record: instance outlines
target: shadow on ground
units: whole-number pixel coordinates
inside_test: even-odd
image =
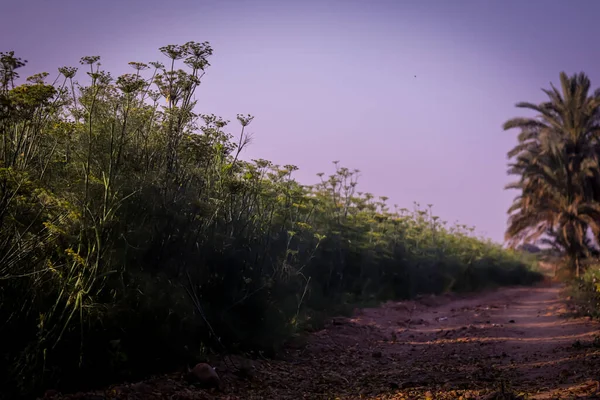
[[[567,310],[559,297],[560,285],[541,285],[534,288],[508,288],[476,295],[429,297],[410,302],[390,302],[376,308],[359,310],[353,318],[335,318],[322,330],[309,335],[298,347],[291,343],[282,360],[254,360],[254,379],[242,380],[226,372],[225,364],[217,365],[227,386],[226,393],[207,392],[189,387],[177,376],[156,378],[134,385],[120,385],[98,394],[103,398],[142,399],[162,398],[177,399],[416,399],[429,397],[435,399],[482,398],[504,387],[506,391],[526,395],[533,399],[591,398],[598,390],[600,348],[593,345],[599,325],[586,319],[564,319]]]

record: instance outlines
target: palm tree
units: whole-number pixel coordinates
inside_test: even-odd
[[[577,276],[580,272],[581,258],[589,254],[586,237],[590,229],[596,238],[600,233],[600,206],[597,200],[600,171],[598,157],[600,126],[600,90],[590,96],[590,80],[582,73],[569,77],[563,71],[560,75],[562,93],[551,84],[551,90],[543,90],[550,100],[538,105],[526,102],[518,103],[517,107],[532,110],[539,114],[534,118],[517,118],[507,121],[504,125],[505,130],[520,128],[517,146],[507,154],[510,159],[516,159],[510,165],[509,174],[521,176],[518,182],[510,184],[505,188],[521,190],[509,210],[509,225],[505,236],[511,245],[539,239],[545,233],[552,232],[562,248]]]

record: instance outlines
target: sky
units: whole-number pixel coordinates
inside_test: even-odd
[[[517,131],[502,131],[502,124],[510,118],[529,114],[514,107],[518,101],[543,102],[542,88],[558,82],[559,72],[586,72],[595,86],[600,66],[596,24],[600,0],[438,0],[297,0],[22,0],[3,3],[0,27],[0,51],[11,51],[30,62],[19,72],[25,77],[44,70],[54,74],[61,65],[77,66],[81,56],[100,55],[103,68],[115,75],[130,72],[127,62],[165,60],[158,48],[165,45],[209,41],[214,50],[210,66],[197,93],[198,111],[234,120],[238,113],[256,116],[249,128],[254,141],[244,154],[243,159],[268,159],[279,165],[292,164],[300,168],[295,177],[304,184],[316,183],[318,173],[332,174],[335,159],[348,168],[361,170],[358,190],[388,197],[390,205],[411,208],[414,202],[433,205],[434,213],[451,223],[455,221],[476,227],[476,232],[499,243],[503,241],[508,208],[517,192],[504,190],[504,185],[515,178],[507,177],[507,153],[516,143]],[[238,127],[232,122],[231,133],[238,134]]]

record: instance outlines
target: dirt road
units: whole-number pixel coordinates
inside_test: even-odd
[[[600,342],[594,342],[595,335],[600,333],[600,325],[585,319],[564,319],[565,307],[559,296],[560,287],[544,285],[533,288],[506,288],[478,295],[429,297],[409,302],[389,302],[377,308],[359,310],[353,318],[336,318],[324,329],[309,335],[304,343],[288,350],[284,360],[254,361],[255,373],[252,380],[242,380],[225,372],[220,373],[228,387],[226,394],[209,393],[190,388],[176,378],[160,377],[135,386],[117,387],[110,393],[119,398],[225,399],[454,399],[481,398],[504,387],[506,391],[525,394],[534,399],[600,398],[591,396],[597,391],[600,367]]]

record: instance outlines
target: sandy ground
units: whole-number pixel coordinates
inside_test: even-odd
[[[93,396],[80,394],[69,398],[176,399],[441,399],[496,398],[489,394],[503,390],[534,399],[598,398],[600,373],[600,341],[594,343],[595,335],[600,333],[600,324],[584,319],[565,318],[565,304],[559,297],[561,286],[552,284],[542,284],[532,288],[505,288],[477,295],[428,297],[409,302],[389,302],[377,308],[359,310],[353,318],[334,318],[325,329],[311,334],[288,349],[281,360],[253,360],[254,372],[252,379],[242,380],[226,371],[223,364],[216,364],[226,385],[225,393],[195,389],[185,384],[178,376],[158,377],[132,385],[119,385],[97,393]]]

